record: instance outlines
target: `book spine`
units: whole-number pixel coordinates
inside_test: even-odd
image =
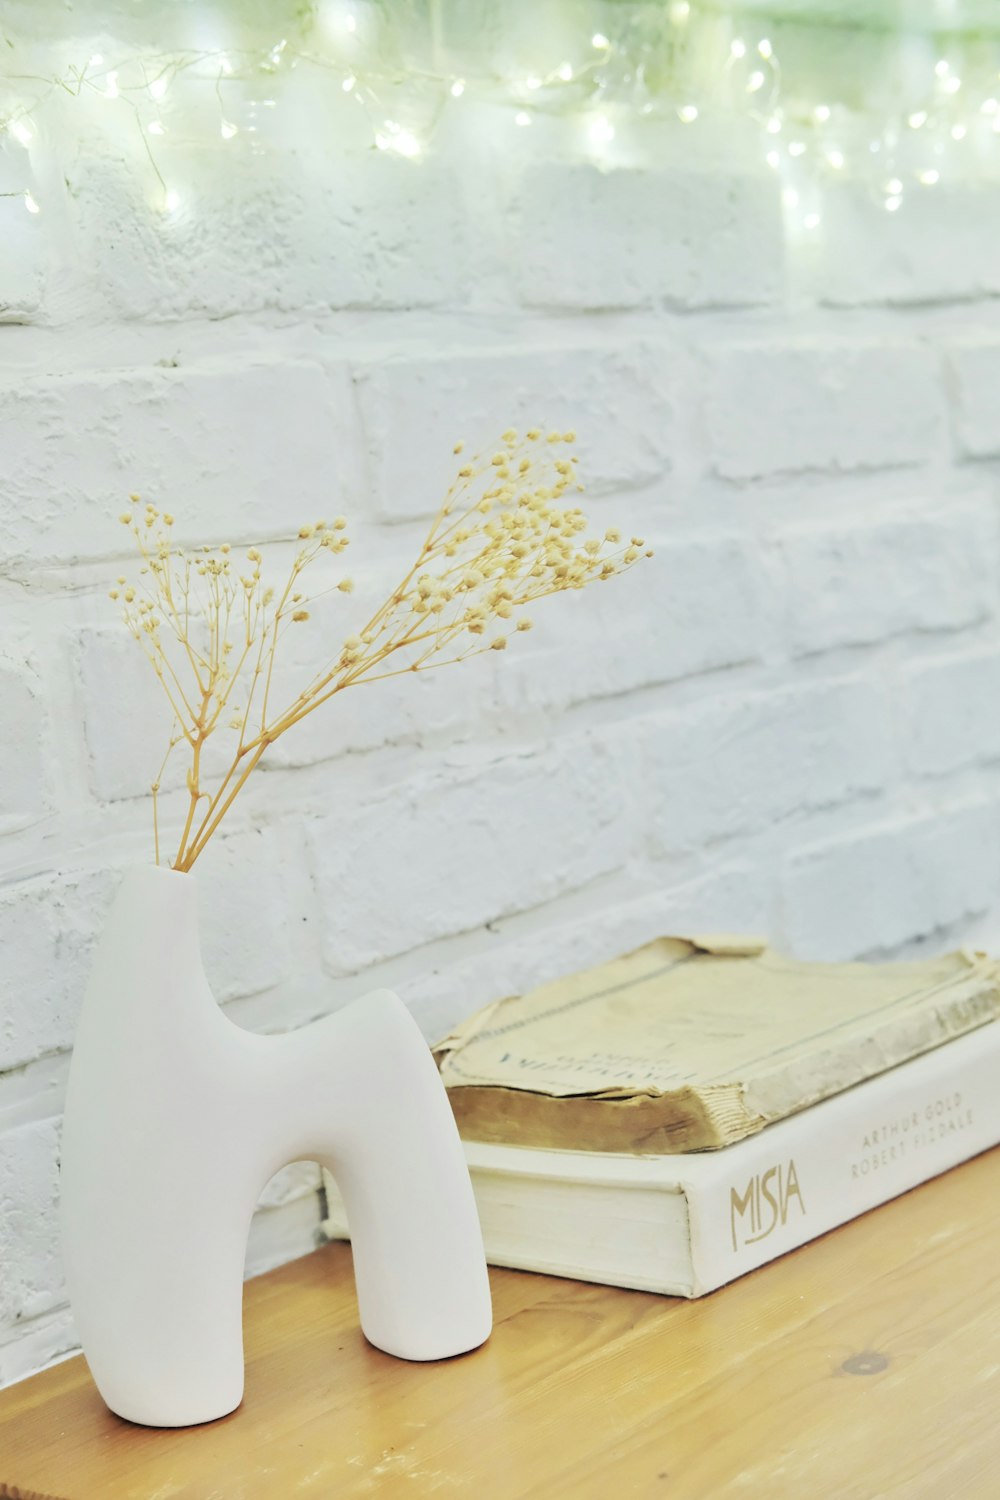
[[[737,1147],[720,1152],[712,1170],[695,1174],[684,1185],[689,1208],[694,1297],[719,1287],[945,1171],[1000,1141],[1000,1025],[989,1025],[772,1126]]]

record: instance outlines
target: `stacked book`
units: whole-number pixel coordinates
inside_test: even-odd
[[[469,1019],[434,1050],[464,1140],[490,1263],[687,1297],[701,1296],[1000,1142],[1000,965],[968,951],[913,963],[830,965],[789,961],[758,940],[717,936],[660,939],[607,965],[496,1003]],[[346,1238],[348,1227],[336,1185],[328,1178],[328,1234]]]

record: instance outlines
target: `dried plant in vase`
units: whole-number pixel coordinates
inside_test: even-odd
[[[142,559],[137,582],[120,577],[110,596],[124,604],[124,621],[147,654],[174,712],[174,725],[163,765],[152,785],[156,863],[161,856],[157,798],[167,759],[178,746],[186,745],[189,806],[171,867],[189,872],[271,743],[337,694],[358,684],[464,661],[485,651],[506,649],[511,634],[531,630],[530,605],[549,595],[613,577],[636,563],[646,546],[639,536],[624,544],[616,528],[588,537],[585,514],[563,498],[582,489],[575,456],[568,452],[576,434],[531,429],[522,437],[508,429],[497,451],[463,462],[410,569],[378,608],[357,628],[291,702],[280,700],[280,649],[288,632],[307,620],[319,594],[310,594],[306,573],[324,552],[338,558],[350,544],[344,517],[302,524],[289,574],[279,588],[266,582],[258,546],[237,555],[228,543],[189,552],[172,541],[173,517],[135,494],[121,520],[133,535]],[[213,784],[206,785],[205,744],[214,734],[231,733],[231,759]],[[353,581],[346,572],[331,588],[352,594]]]
[[[157,777],[152,793],[157,864],[125,876],[97,951],[77,1031],[63,1125],[61,1183],[64,1261],[76,1322],[91,1371],[108,1406],[133,1421],[166,1427],[202,1422],[230,1412],[242,1397],[241,1287],[248,1225],[260,1190],[279,1166],[297,1159],[317,1160],[334,1174],[348,1209],[361,1325],[372,1344],[405,1360],[439,1359],[477,1347],[491,1332],[490,1292],[476,1207],[454,1118],[428,1047],[408,1009],[385,989],[285,1035],[257,1036],[236,1026],[215,1003],[201,964],[193,867],[260,759],[281,735],[347,688],[505,648],[510,635],[530,629],[529,607],[538,599],[628,570],[642,554],[641,538],[623,545],[616,530],[588,539],[584,515],[563,498],[579,487],[569,434],[532,431],[522,440],[508,431],[498,452],[463,464],[406,576],[291,700],[282,697],[283,644],[305,625],[320,593],[354,593],[340,560],[349,542],[343,518],[300,527],[287,576],[279,588],[266,583],[258,547],[238,556],[227,543],[188,551],[174,543],[173,517],[135,496],[122,518],[141,554],[137,579],[111,590],[164,688],[175,718],[167,753],[185,746],[188,804],[170,867],[161,864]]]

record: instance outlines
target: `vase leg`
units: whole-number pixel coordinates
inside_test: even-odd
[[[128,1222],[98,1221],[89,1211],[73,1220],[71,1200],[66,1235],[68,1276],[75,1316],[90,1368],[101,1395],[112,1411],[132,1422],[157,1427],[179,1427],[211,1421],[236,1409],[243,1396],[242,1282],[249,1209],[234,1201],[233,1185],[192,1166],[193,1182],[148,1184],[125,1203]]]
[[[431,1360],[455,1355],[480,1346],[489,1336],[492,1324],[490,1292],[479,1219],[462,1146],[443,1084],[425,1041],[409,1012],[395,996],[384,992],[358,1003],[361,1022],[339,1041],[326,1076],[327,1097],[339,1100],[334,1150],[323,1158],[342,1192],[350,1225],[361,1326],[368,1340],[383,1351],[408,1360]]]

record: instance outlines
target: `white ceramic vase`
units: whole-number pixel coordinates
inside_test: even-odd
[[[249,1222],[262,1187],[279,1168],[295,1159],[317,1160],[335,1175],[350,1217],[361,1328],[371,1344],[402,1359],[432,1361],[481,1345],[491,1330],[491,1306],[480,1227],[457,1129],[430,1051],[404,1005],[389,991],[377,991],[341,1011],[292,1033],[261,1037],[234,1026],[215,1004],[201,966],[194,876],[150,866],[124,878],[96,956],[79,1023],[70,1072],[63,1134],[61,1184],[64,1255],[71,1302],[84,1351],[100,1393],[113,1412],[138,1423],[174,1427],[215,1419],[239,1405],[243,1393],[242,1277]]]

